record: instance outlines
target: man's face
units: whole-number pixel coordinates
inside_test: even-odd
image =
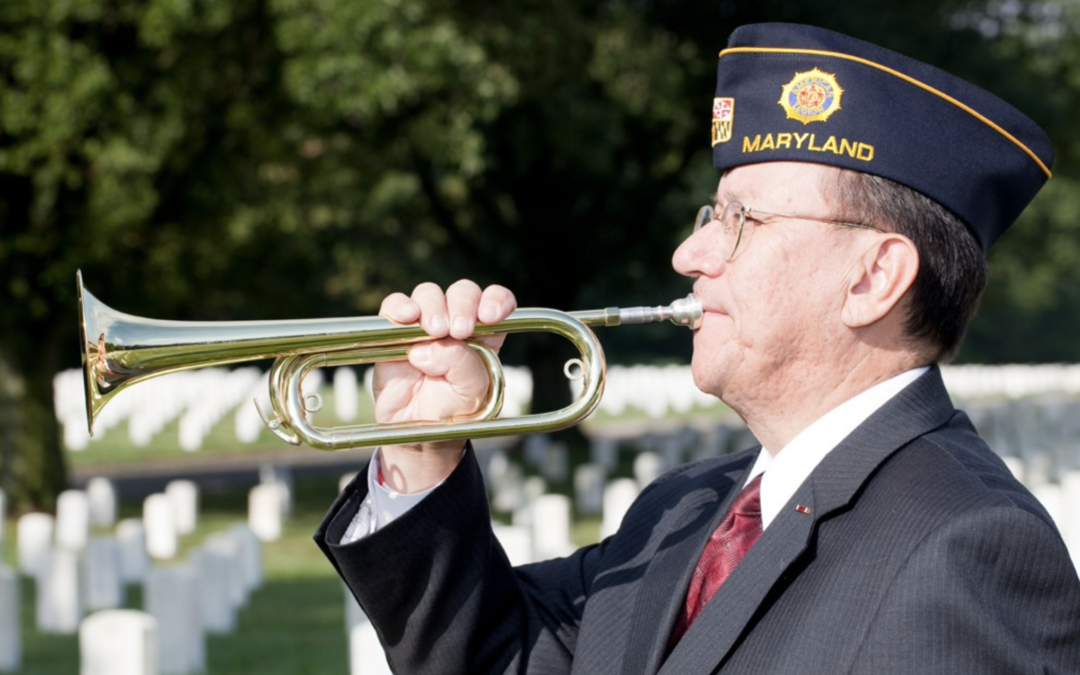
[[[750,223],[750,215],[745,226],[757,228],[748,244],[732,262],[726,262],[719,243],[719,223],[712,223],[690,236],[675,252],[672,263],[678,273],[694,278],[694,291],[705,309],[701,328],[695,332],[692,370],[698,387],[725,400],[739,411],[758,402],[776,401],[800,378],[807,378],[834,357],[844,330],[840,312],[856,257],[852,253],[859,239],[849,231],[838,231],[834,225],[807,220],[761,216],[762,222]],[[814,164],[777,162],[745,166],[728,171],[721,180],[716,197],[718,214],[728,202],[737,201],[752,210],[836,220],[838,210],[821,188],[837,178],[837,169]]]

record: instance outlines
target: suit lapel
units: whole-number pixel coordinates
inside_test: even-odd
[[[692,675],[713,673],[726,658],[746,629],[753,624],[756,613],[767,611],[766,596],[798,558],[807,550],[817,523],[851,502],[860,488],[882,462],[906,443],[946,423],[954,411],[938,370],[934,367],[887,403],[830,452],[799,489],[728,579],[664,663],[658,675]],[[683,598],[685,584],[675,594]]]
[[[709,536],[719,523],[756,458],[756,452],[722,470],[708,472],[697,480],[701,486],[699,498],[682,499],[667,531],[666,540],[660,545],[639,585],[639,591],[633,607],[633,620],[627,642],[627,648],[622,670],[623,675],[656,674],[667,651],[667,639],[683,604],[690,577]],[[689,536],[680,535],[688,530],[694,533]]]

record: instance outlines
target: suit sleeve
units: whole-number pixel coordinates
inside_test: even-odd
[[[875,622],[864,642],[854,672],[950,674],[1060,674],[1080,672],[1080,585],[1064,545],[1054,528],[1041,517],[1013,505],[977,510],[957,517],[930,535],[912,552],[883,599]]]
[[[443,484],[401,518],[361,540],[345,545],[337,544],[367,491],[366,483],[358,479],[343,492],[316,533],[316,541],[352,591],[375,626],[394,672],[421,675],[476,673],[569,673],[580,615],[600,550],[598,546],[581,550],[570,558],[514,569],[493,534],[483,480],[472,449]]]

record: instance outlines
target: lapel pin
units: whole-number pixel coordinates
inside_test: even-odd
[[[809,515],[811,511],[810,508],[802,505],[796,505],[795,510],[799,513],[805,515]]]

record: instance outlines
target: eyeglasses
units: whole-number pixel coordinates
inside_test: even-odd
[[[728,203],[718,217],[714,206],[706,205],[699,209],[694,225],[694,233],[715,222],[719,227],[721,252],[727,262],[733,261],[738,254],[747,247],[757,225],[766,223],[754,216],[759,215],[770,216],[774,218],[792,219],[838,225],[843,227],[881,231],[880,228],[865,224],[839,221],[803,216],[798,216],[768,212],[749,208],[738,202],[733,201]],[[749,220],[750,226],[746,227]]]

